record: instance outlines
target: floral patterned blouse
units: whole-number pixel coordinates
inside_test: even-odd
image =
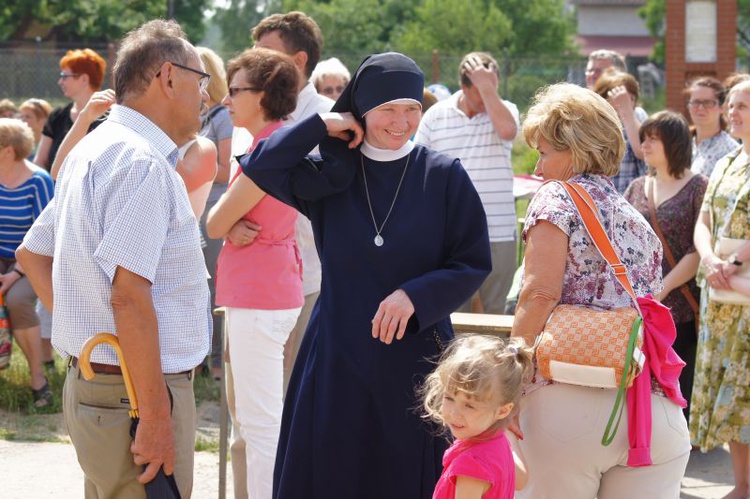
[[[556,183],[546,183],[538,190],[528,208],[523,234],[525,240],[528,230],[542,219],[553,224],[569,236],[567,261],[563,281],[561,304],[575,304],[607,309],[632,305],[632,300],[614,275],[590,238],[573,202],[563,187]],[[658,238],[642,215],[619,194],[610,180],[606,176],[585,174],[575,176],[569,180],[582,185],[595,201],[603,225],[622,262],[626,265],[631,283],[638,296],[660,292],[663,284],[661,267],[662,249]]]
[[[529,231],[540,219],[554,224],[568,236],[568,252],[560,304],[573,304],[605,309],[632,306],[632,300],[614,275],[590,238],[574,204],[567,192],[560,184],[550,182],[545,184],[537,191],[528,208],[523,233],[524,241]],[[636,294],[640,296],[661,292],[663,285],[661,265],[662,248],[658,238],[642,215],[619,194],[610,179],[602,175],[583,174],[572,177],[569,181],[577,183],[584,187],[596,204],[602,224],[620,259],[626,265],[629,278]],[[534,372],[530,383],[524,390],[525,395],[554,382],[541,376],[534,358]],[[652,378],[652,393],[664,394]]]
[[[691,170],[695,173],[702,174],[706,176],[710,176],[718,160],[737,149],[740,145],[725,131],[721,131],[717,135],[703,140],[698,146],[694,136],[692,139],[692,155]]]

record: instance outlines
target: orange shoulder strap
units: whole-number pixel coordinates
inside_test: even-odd
[[[631,297],[636,308],[638,308],[637,299],[633,288],[628,278],[626,266],[621,262],[598,217],[595,210],[595,204],[589,193],[579,184],[562,181],[555,181],[564,187],[574,203],[587,231],[601,255],[607,261],[615,276]]]

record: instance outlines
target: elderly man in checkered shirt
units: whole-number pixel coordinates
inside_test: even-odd
[[[191,373],[209,351],[211,332],[209,295],[198,230],[182,180],[175,171],[179,145],[184,144],[200,127],[199,111],[207,96],[205,90],[208,79],[197,52],[177,23],[159,20],[147,23],[128,34],[122,43],[114,70],[117,99],[106,122],[82,139],[64,161],[54,199],[29,231],[17,255],[40,298],[53,313],[52,342],[57,351],[70,359],[63,397],[64,416],[85,477],[85,497],[143,497],[143,483],[150,481],[162,465],[166,474],[174,473],[182,497],[191,496],[195,431],[195,406]],[[96,349],[90,358],[97,377],[92,383],[81,378],[77,360],[84,342],[98,331],[116,332],[131,375],[140,406],[140,423],[132,446],[129,434],[128,401],[117,356],[108,346]]]

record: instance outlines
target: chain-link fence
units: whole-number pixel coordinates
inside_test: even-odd
[[[27,98],[36,97],[59,103],[66,101],[58,86],[60,68],[59,61],[69,49],[82,47],[50,46],[32,42],[11,47],[0,45],[0,98],[9,98],[18,104]],[[548,58],[512,57],[502,54],[495,54],[501,73],[499,91],[503,98],[515,103],[522,111],[528,108],[531,98],[540,87],[563,80],[584,85],[586,59],[582,57],[574,58]],[[425,72],[426,84],[441,83],[454,91],[458,89],[458,67],[464,54],[446,54],[435,52],[425,54],[409,54]],[[115,45],[89,46],[107,60],[107,74],[104,81],[104,88],[111,86],[111,70],[115,55]],[[324,59],[336,55],[353,73],[365,56],[361,53],[342,53],[336,54],[324,53]],[[237,54],[220,54],[228,59]]]
[[[585,73],[586,59],[582,57],[576,58],[539,58],[513,57],[493,54],[499,65],[501,76],[499,86],[499,92],[503,98],[515,103],[520,109],[525,110],[529,105],[531,98],[540,87],[548,84],[565,81],[581,84],[585,84]],[[434,52],[430,54],[409,54],[420,66],[425,74],[426,84],[441,83],[454,91],[458,89],[458,69],[464,54],[457,55]],[[348,54],[335,54],[352,72],[357,68],[365,55],[350,53]],[[325,54],[324,57],[330,57],[334,54]]]
[[[41,44],[32,44],[9,47],[0,47],[0,98],[9,98],[17,104],[28,98],[41,98],[52,102],[65,100],[58,85],[60,71],[59,62],[69,49],[76,48],[86,48],[79,46],[71,47],[59,46],[54,48],[46,47]],[[114,46],[102,45],[104,46],[87,46],[99,54],[107,63],[107,72],[103,84],[105,89],[110,86],[110,72],[114,59]]]

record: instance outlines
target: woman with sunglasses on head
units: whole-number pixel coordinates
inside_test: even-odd
[[[232,416],[244,441],[247,460],[247,489],[251,498],[271,498],[273,472],[281,422],[283,392],[283,354],[284,346],[303,305],[302,266],[295,236],[296,210],[268,195],[239,170],[231,179],[228,190],[209,211],[206,221],[208,237],[225,240],[216,266],[216,305],[226,307],[226,342],[235,396],[235,410]],[[254,138],[251,149],[282,126],[282,120],[295,110],[297,103],[298,73],[291,58],[279,52],[261,48],[247,50],[228,64],[229,93],[223,100],[235,126],[246,128]],[[262,228],[252,239],[244,236],[244,224],[255,223]]]
[[[58,83],[66,97],[73,101],[65,106],[52,111],[43,130],[43,135],[33,162],[50,171],[61,143],[94,93],[101,89],[106,68],[106,61],[90,48],[68,51],[60,61],[60,75]],[[95,128],[106,118],[100,117],[91,122],[88,127],[89,131]]]
[[[723,111],[727,91],[719,80],[711,77],[701,77],[690,82],[683,93],[688,99],[687,106],[692,124],[692,157],[691,170],[695,173],[710,176],[718,160],[735,150],[740,145],[726,132],[727,124]]]

